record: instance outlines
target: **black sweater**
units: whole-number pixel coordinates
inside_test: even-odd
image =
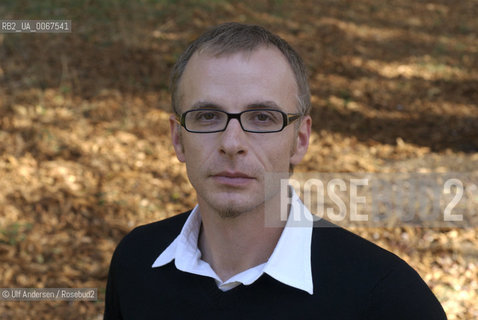
[[[226,292],[221,291],[212,278],[195,275],[177,270],[173,262],[158,268],[151,267],[158,256],[178,235],[190,212],[188,212],[168,219],[136,228],[123,239],[116,249],[111,262],[106,293],[105,319],[306,319],[447,319],[443,309],[429,288],[412,268],[395,255],[354,234],[323,220],[315,223],[312,238],[311,256],[314,294],[310,295],[304,291],[285,285],[265,274],[249,286],[241,285]]]

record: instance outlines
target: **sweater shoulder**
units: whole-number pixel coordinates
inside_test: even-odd
[[[321,219],[314,224],[313,239],[313,245],[321,249],[323,253],[331,254],[333,256],[342,256],[346,260],[353,260],[357,262],[363,261],[365,263],[368,261],[372,261],[383,266],[383,264],[395,263],[403,261],[401,258],[391,252],[352,232],[323,219]]]
[[[174,237],[170,240],[172,240],[179,234],[191,211],[185,212],[162,220],[147,224],[138,226],[135,228],[124,237],[124,241],[143,241],[160,240],[164,238],[168,240],[167,238]]]
[[[328,305],[333,309],[342,308],[346,305],[349,310],[354,310],[355,314],[365,319],[446,319],[446,316],[440,304],[432,292],[416,271],[397,255],[345,229],[324,220],[319,220],[314,225],[312,240],[312,261],[314,288],[319,293],[326,292],[328,296]]]
[[[123,238],[118,245],[113,256],[113,260],[120,264],[127,263],[133,261],[143,260],[147,263],[153,263],[157,256],[169,246],[179,234],[183,226],[191,211],[188,211],[166,219],[136,227],[125,236]]]
[[[367,291],[371,290],[373,286],[379,282],[391,272],[396,269],[400,269],[404,268],[414,271],[405,261],[393,253],[343,228],[333,224],[325,220],[320,220],[314,224],[312,240],[312,257],[314,273],[318,275],[331,274],[336,275],[341,282],[348,283],[354,283],[362,287],[362,290]],[[325,278],[321,281],[327,281]]]

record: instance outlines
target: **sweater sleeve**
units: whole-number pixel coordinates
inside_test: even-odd
[[[376,285],[370,293],[369,301],[369,305],[364,319],[387,319],[394,320],[405,319],[410,320],[417,319],[424,319],[437,320],[446,319],[446,315],[441,305],[433,293],[427,285],[421,278],[416,271],[403,261],[399,261]]]
[[[107,284],[106,288],[105,301],[104,320],[118,320],[123,319],[120,310],[119,297],[117,285],[118,278],[117,274],[118,268],[118,264],[121,246],[118,246],[115,251],[111,260],[108,276]]]

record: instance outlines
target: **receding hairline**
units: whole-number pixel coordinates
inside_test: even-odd
[[[172,69],[170,78],[171,98],[171,104],[174,112],[178,113],[178,89],[180,80],[185,69],[192,55],[199,49],[206,49],[214,55],[218,56],[226,54],[230,54],[248,52],[254,52],[257,48],[265,46],[277,48],[286,59],[293,72],[296,82],[298,90],[297,98],[299,105],[300,112],[304,115],[310,113],[310,92],[307,74],[307,69],[301,57],[290,44],[278,35],[273,33],[261,26],[255,25],[251,25],[235,22],[228,22],[214,27],[205,32],[192,42],[180,56]]]
[[[251,55],[258,51],[262,49],[271,49],[277,52],[287,67],[294,81],[291,82],[294,84],[297,99],[299,95],[299,86],[294,71],[287,58],[281,50],[274,45],[269,43],[263,43],[259,45],[249,48],[244,48],[240,50],[233,50],[235,49],[226,50],[218,46],[211,46],[206,43],[202,46],[196,49],[187,62],[178,80],[177,85],[177,89],[176,93],[177,99],[177,106],[180,107],[183,95],[182,91],[182,81],[183,77],[187,70],[190,63],[195,57],[202,56],[216,58],[216,59],[235,56],[235,55],[239,55],[243,56],[247,59],[249,59]]]

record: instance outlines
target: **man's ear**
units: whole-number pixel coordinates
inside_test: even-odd
[[[176,117],[175,115],[171,115],[169,119],[171,136],[173,146],[177,157],[180,162],[185,162],[184,146],[183,146],[181,138],[181,127],[179,123],[177,122]]]
[[[311,130],[311,126],[312,120],[310,116],[306,114],[302,119],[298,129],[297,130],[297,135],[295,143],[295,147],[291,155],[290,163],[295,166],[295,165],[299,164],[305,155],[308,149]]]

